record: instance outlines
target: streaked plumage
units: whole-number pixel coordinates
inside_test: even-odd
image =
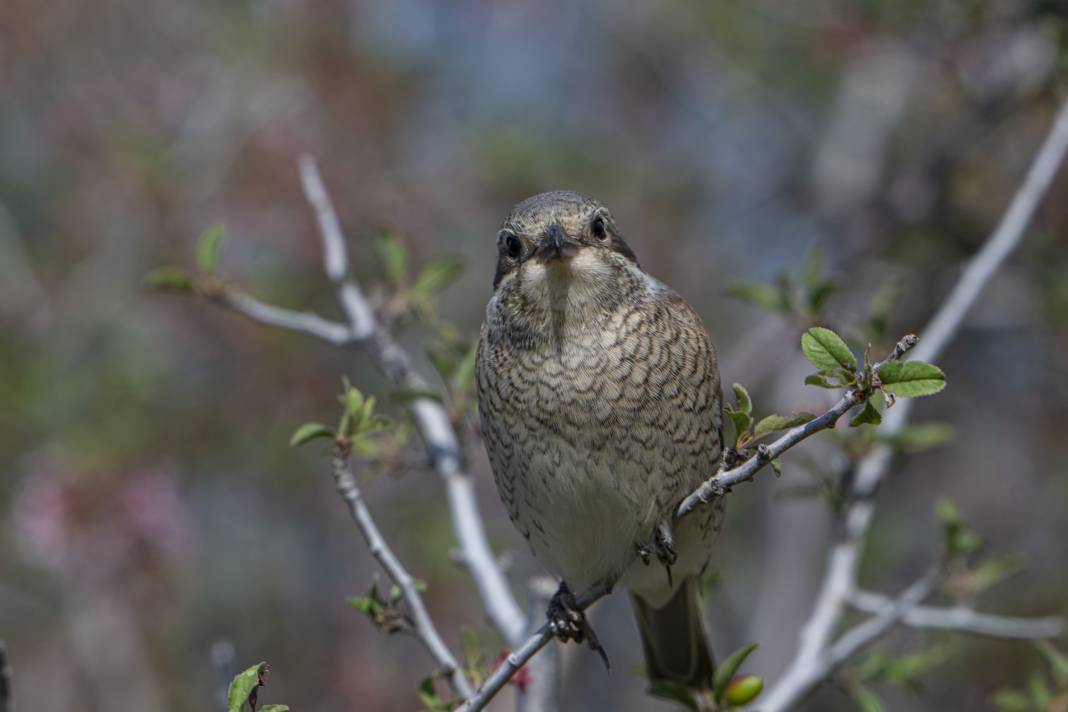
[[[559,192],[538,195],[518,204],[498,235],[499,265],[479,344],[477,379],[482,429],[500,496],[511,518],[543,565],[577,592],[601,582],[618,582],[635,594],[647,654],[666,643],[655,629],[658,610],[700,632],[700,622],[686,619],[693,593],[687,583],[702,570],[722,512],[718,504],[683,520],[673,537],[677,556],[670,578],[662,565],[643,563],[638,550],[654,551],[658,526],[670,531],[673,512],[680,500],[714,472],[722,451],[720,383],[714,350],[697,314],[677,293],[642,271],[606,211],[599,203],[575,193]],[[705,642],[688,659],[650,662],[650,671],[698,687],[712,672]]]

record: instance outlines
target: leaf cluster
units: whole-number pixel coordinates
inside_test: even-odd
[[[1046,670],[1036,670],[1031,673],[1025,688],[1004,688],[997,691],[991,699],[993,706],[1000,712],[1053,712],[1068,709],[1068,657],[1047,641],[1035,642],[1035,646],[1046,664]]]
[[[392,585],[386,594],[382,593],[379,587],[379,581],[376,575],[366,594],[361,596],[351,596],[346,599],[346,603],[361,612],[378,628],[388,634],[403,632],[411,632],[414,628],[414,623],[401,607],[404,597],[403,591],[398,585]],[[424,581],[416,579],[414,583],[416,590],[421,593],[426,590],[427,585]]]
[[[447,257],[429,262],[413,274],[410,268],[407,248],[396,234],[387,232],[381,235],[376,244],[379,259],[383,266],[385,283],[390,291],[390,296],[383,309],[386,320],[402,318],[411,315],[428,322],[435,320],[435,310],[438,294],[457,279],[463,271],[462,264],[455,258]]]

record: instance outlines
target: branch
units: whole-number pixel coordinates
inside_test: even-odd
[[[257,323],[280,328],[314,337],[336,346],[342,346],[355,343],[350,327],[341,323],[325,319],[314,313],[296,311],[273,306],[247,294],[226,286],[220,286],[217,291],[206,290],[205,295],[214,302],[239,313]]]
[[[487,678],[480,690],[461,705],[456,712],[476,712],[483,709],[490,701],[527,662],[552,640],[554,636],[547,621],[518,648],[509,654]],[[600,585],[576,597],[578,610],[584,610],[611,591],[611,586]]]
[[[339,445],[332,458],[333,472],[338,492],[345,502],[371,553],[385,571],[392,582],[400,588],[412,616],[414,633],[437,663],[448,678],[455,694],[467,699],[473,694],[472,688],[457,661],[445,644],[431,619],[413,578],[402,565],[384,539],[365,503],[349,466],[348,453],[341,450]]]
[[[228,286],[217,284],[199,292],[215,303],[241,314],[255,322],[315,337],[336,346],[362,345],[393,386],[415,392],[428,390],[428,384],[412,367],[410,357],[381,324],[352,274],[340,224],[314,159],[304,154],[299,161],[300,178],[307,200],[315,211],[322,245],[325,272],[335,288],[348,323],[332,321],[315,314],[276,307]],[[526,620],[488,543],[472,480],[462,469],[458,436],[444,408],[434,399],[416,398],[407,406],[425,443],[432,466],[444,482],[453,529],[457,537],[461,558],[475,583],[489,618],[509,645],[517,645],[523,638]]]
[[[756,453],[740,465],[730,469],[722,469],[716,474],[683,500],[676,511],[675,519],[681,519],[702,504],[726,493],[732,486],[752,479],[760,469],[805,439],[822,430],[833,428],[839,419],[855,405],[864,401],[870,394],[850,388],[831,408],[820,416],[790,430],[769,445],[761,444]],[[873,366],[873,373],[876,377],[880,369],[891,361],[898,360],[918,343],[918,337],[910,334],[902,338],[887,357]]]
[[[489,617],[509,644],[521,640],[526,626],[525,618],[487,541],[471,478],[461,468],[459,440],[445,410],[437,400],[418,398],[411,401],[408,407],[424,440],[432,465],[444,482],[453,526],[464,562],[478,589]],[[323,247],[325,271],[338,290],[338,297],[349,321],[353,337],[361,342],[379,367],[395,387],[413,391],[428,390],[428,383],[412,368],[410,357],[380,324],[350,271],[343,235],[314,159],[305,153],[300,159],[299,165],[302,184],[307,198],[316,211]]]
[[[950,630],[979,635],[1007,639],[1047,639],[1061,637],[1068,629],[1068,623],[1061,617],[1034,618],[1003,616],[979,612],[968,606],[956,605],[951,607],[940,607],[918,606],[906,611],[899,622],[905,625],[916,628]],[[893,602],[883,595],[865,591],[854,591],[848,602],[854,608],[865,613],[878,614]]]
[[[812,612],[802,630],[799,651],[780,681],[770,689],[760,708],[765,712],[788,709],[810,691],[819,680],[801,675],[797,672],[810,669],[826,648],[844,609],[854,591],[861,546],[874,512],[873,496],[888,469],[893,450],[885,443],[874,447],[858,465],[845,515],[843,532],[829,554],[825,575]],[[931,361],[938,356],[958,329],[985,284],[1019,242],[1054,178],[1068,148],[1068,105],[1066,101],[1062,106],[1024,181],[999,224],[982,248],[969,262],[960,279],[921,335],[922,341],[913,354],[918,360]],[[893,435],[905,425],[912,404],[906,399],[887,413],[882,426],[883,432]]]

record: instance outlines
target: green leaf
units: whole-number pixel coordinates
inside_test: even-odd
[[[1060,652],[1051,644],[1047,641],[1040,641],[1035,643],[1036,647],[1039,651],[1046,659],[1052,669],[1054,678],[1058,685],[1062,689],[1068,689],[1068,656]]]
[[[312,422],[308,422],[299,426],[292,436],[289,443],[290,447],[294,447],[302,445],[314,439],[321,438],[334,438],[335,434],[332,429],[320,423]]]
[[[736,443],[748,429],[752,421],[751,416],[747,413],[729,410],[728,414],[734,425],[735,429]]]
[[[777,478],[780,478],[782,475],[782,467],[780,458],[775,458],[770,461],[770,464]]]
[[[880,698],[873,692],[869,689],[858,683],[853,685],[851,689],[851,693],[861,712],[884,712],[885,708]]]
[[[365,400],[363,394],[354,387],[350,386],[346,388],[343,397],[343,405],[347,414],[354,418],[360,418],[363,412]]]
[[[144,282],[147,286],[157,289],[189,292],[193,290],[195,286],[194,277],[184,270],[174,267],[160,267],[149,272],[144,278]]]
[[[916,397],[930,395],[941,391],[945,386],[945,375],[939,368],[931,364],[915,361],[891,361],[883,366],[879,371],[878,376],[884,389],[889,391],[900,397]]]
[[[203,273],[215,273],[220,249],[227,235],[225,228],[222,224],[217,223],[210,226],[201,234],[196,247],[196,259],[198,267]]]
[[[467,392],[473,387],[476,368],[477,346],[477,342],[472,345],[458,362],[453,372],[452,379],[452,388],[454,393],[458,394]]]
[[[262,662],[248,668],[235,676],[229,686],[227,700],[228,712],[240,712],[253,690],[260,685],[261,676],[266,674],[268,670],[267,662]]]
[[[732,387],[735,397],[736,404],[735,409],[740,412],[748,414],[752,413],[752,402],[747,390],[740,384],[734,383]]]
[[[1032,712],[1033,710],[1031,703],[1027,695],[1020,691],[1009,689],[1003,689],[998,691],[993,695],[992,700],[993,705],[1001,712]]]
[[[462,263],[453,258],[445,258],[427,264],[420,272],[416,278],[411,291],[420,298],[431,299],[440,291],[453,282],[463,271]]]
[[[674,701],[686,708],[695,712],[700,710],[694,691],[684,685],[667,680],[651,681],[649,692],[651,696]]]
[[[843,388],[842,384],[836,382],[832,382],[825,376],[821,374],[811,374],[805,377],[804,383],[807,385],[812,385],[829,389],[834,389]]]
[[[755,427],[754,436],[758,438],[776,431],[792,428],[807,423],[817,416],[806,412],[795,412],[789,416],[775,415],[769,415],[758,422]]]
[[[725,701],[734,706],[739,706],[747,704],[754,700],[762,691],[764,687],[764,682],[761,677],[753,675],[748,675],[732,680],[727,686],[724,697]]]
[[[881,414],[873,405],[870,399],[865,402],[864,407],[861,412],[856,415],[850,422],[850,427],[857,427],[863,424],[870,424],[877,425],[882,422]]]
[[[379,615],[384,609],[380,601],[373,596],[350,596],[345,599],[347,604],[358,610],[373,619]]]
[[[1035,671],[1031,675],[1028,681],[1028,692],[1032,703],[1037,709],[1045,711],[1050,707],[1053,699],[1053,694],[1044,676],[1039,671]]]
[[[716,700],[722,700],[726,688],[748,656],[759,647],[757,643],[752,643],[733,651],[715,671],[713,681],[713,689]]]
[[[395,602],[400,600],[403,595],[403,591],[400,586],[394,584],[391,586],[389,594],[390,600]],[[413,579],[413,585],[417,592],[422,593],[427,590],[427,585],[426,581],[419,579]]]
[[[936,422],[924,423],[904,426],[894,433],[889,435],[877,435],[878,438],[905,452],[912,453],[934,448],[949,442],[953,437],[954,433],[953,428],[948,424]]]
[[[269,704],[259,709],[259,712],[289,712],[291,708],[287,705],[279,704]]]
[[[788,306],[781,295],[780,290],[769,284],[747,280],[736,280],[726,290],[727,295],[771,311],[782,313],[788,311]]]
[[[841,337],[831,330],[823,327],[811,327],[802,336],[802,349],[804,354],[820,372],[832,373],[839,368],[845,368],[851,373],[856,371],[857,365],[855,357]]]
[[[1010,556],[1003,556],[989,559],[978,566],[974,572],[973,589],[975,593],[981,593],[1021,571],[1023,567],[1021,563],[1017,558]]]
[[[818,246],[812,248],[808,253],[805,259],[802,274],[802,282],[806,289],[811,291],[815,289],[824,281],[823,277],[824,273],[824,258],[823,251]]]
[[[838,284],[831,280],[827,280],[810,291],[808,295],[809,309],[812,315],[816,317],[820,315],[825,305],[838,290]]]
[[[964,525],[955,504],[951,500],[941,499],[936,504],[936,514],[942,526],[944,544],[947,556],[952,559],[971,553],[979,547],[980,541],[977,535]]]
[[[461,638],[465,657],[468,667],[476,669],[481,665],[483,654],[478,638],[477,632],[472,628],[465,626],[461,628]]]
[[[384,233],[375,244],[379,258],[383,265],[388,285],[394,289],[398,289],[404,284],[407,270],[407,251],[397,236],[390,233]]]

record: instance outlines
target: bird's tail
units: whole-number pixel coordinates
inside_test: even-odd
[[[654,688],[658,682],[666,682],[695,690],[708,690],[712,688],[714,663],[702,614],[699,605],[697,578],[690,576],[665,606],[656,609],[632,592],[631,599],[640,634],[649,679]]]

